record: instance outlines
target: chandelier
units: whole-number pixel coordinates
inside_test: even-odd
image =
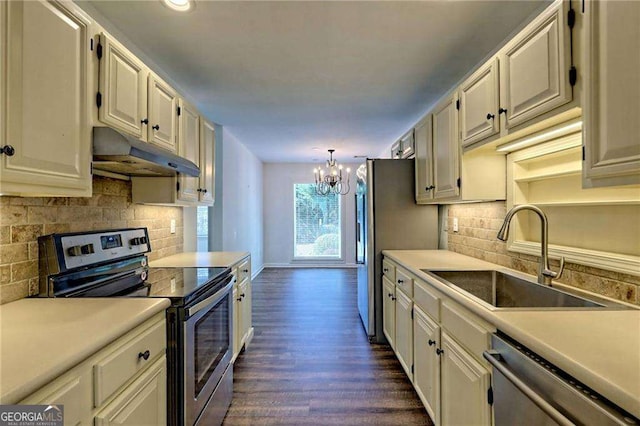
[[[349,179],[350,175],[350,169],[346,168],[346,180],[343,180],[343,166],[338,164],[333,158],[334,149],[329,149],[330,158],[326,163],[326,170],[320,167],[314,169],[315,185],[316,193],[319,195],[326,195],[333,194],[346,195],[350,189]]]

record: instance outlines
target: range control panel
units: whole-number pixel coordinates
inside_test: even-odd
[[[103,262],[115,260],[133,255],[145,253],[151,251],[146,227],[111,231],[103,231],[92,233],[62,235],[56,242],[64,258],[64,263],[67,269],[72,269]]]

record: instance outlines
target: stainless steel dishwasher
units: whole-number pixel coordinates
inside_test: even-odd
[[[483,352],[484,357],[493,365],[493,396],[495,426],[533,425],[640,425],[640,420],[611,402],[517,342],[499,332],[492,336],[492,350]]]

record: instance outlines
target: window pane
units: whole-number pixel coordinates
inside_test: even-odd
[[[341,258],[341,205],[340,195],[333,194],[327,195],[317,195],[314,184],[294,184],[295,213],[294,246],[294,257],[331,258]]]
[[[197,209],[197,251],[208,251],[208,237],[209,231],[208,214],[209,208],[206,206],[198,206]]]

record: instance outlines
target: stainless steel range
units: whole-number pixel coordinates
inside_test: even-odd
[[[172,305],[167,311],[168,409],[167,417],[169,425],[213,425],[221,423],[231,402],[233,377],[231,364],[232,352],[232,276],[229,268],[148,268],[146,255],[151,249],[146,228],[129,229],[48,235],[39,238],[40,297],[163,297],[171,299]]]

